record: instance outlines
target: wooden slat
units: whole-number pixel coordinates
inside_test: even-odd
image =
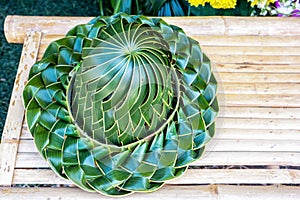
[[[255,83],[238,83],[240,84],[232,83],[220,83],[222,88],[218,90],[219,95],[220,94],[300,94],[300,83],[259,83],[261,84]]]
[[[266,152],[262,153],[258,152],[221,152],[205,151],[203,157],[199,160],[191,164],[191,166],[205,166],[209,165],[210,166],[215,165],[213,166],[222,165],[244,165],[248,166],[267,165],[276,166],[280,165],[285,166],[295,166],[300,165],[300,153],[278,152]],[[38,152],[31,152],[29,153],[18,153],[15,167],[18,169],[48,168],[50,168],[48,164],[41,156]]]
[[[202,36],[197,35],[192,37],[197,40],[200,44],[202,46],[255,46],[262,46],[273,47],[275,48],[279,46],[300,47],[300,42],[299,44],[300,38],[297,36],[263,36],[257,37],[259,36],[249,36],[245,35],[237,36],[227,36],[225,37],[221,35],[215,36]],[[57,35],[56,38],[59,38],[62,37]],[[43,41],[46,43],[49,41],[45,40]]]
[[[189,169],[181,178],[168,181],[168,184],[300,184],[300,170],[286,169]],[[13,184],[45,184],[49,183],[56,184],[68,184],[72,183],[68,180],[65,180],[57,176],[52,170],[48,169],[15,169],[15,172],[13,180]]]
[[[230,72],[216,72],[216,75],[220,78],[218,79],[220,84],[225,83],[276,83],[300,83],[300,74],[291,74],[273,73],[275,74],[269,73],[234,73],[234,74]]]
[[[15,169],[14,171],[14,175],[13,179],[12,184],[57,184],[67,184],[72,185],[71,181],[67,180],[64,179],[55,174],[51,169]]]
[[[10,185],[13,177],[15,163],[18,146],[19,139],[23,122],[24,114],[24,110],[22,100],[22,93],[24,86],[26,82],[30,67],[36,60],[41,37],[41,32],[29,32],[26,36],[24,43],[21,57],[15,81],[8,111],[6,121],[3,132],[2,137],[0,149],[0,185]]]
[[[208,54],[209,59],[215,63],[235,64],[290,64],[295,65],[300,64],[300,57],[298,56],[293,56],[291,55],[287,56],[275,55],[277,56],[261,55],[224,55]],[[300,44],[300,39],[299,42]]]
[[[237,165],[244,166],[242,165],[251,166],[265,165],[268,166],[300,166],[300,153],[280,152],[262,152],[264,153],[256,152],[235,152],[231,151],[217,152],[206,150],[202,158],[194,163],[192,163],[192,166],[214,166],[225,165],[229,166],[233,165]]]
[[[300,22],[298,18],[285,19],[263,18],[251,19],[251,20],[241,17],[185,17],[184,19],[176,17],[164,17],[163,19],[170,23],[181,27],[188,34],[193,36],[196,35],[228,35],[226,36],[235,35],[248,35],[246,36],[255,35],[276,35],[295,36],[299,35],[299,26]],[[52,34],[54,33],[64,35],[69,30],[76,25],[86,23],[93,18],[91,17],[64,17],[22,16],[7,16],[4,25],[5,36],[9,42],[22,43],[24,39],[25,33],[28,29],[43,30],[44,33],[48,34]]]
[[[217,128],[238,129],[261,129],[265,130],[274,129],[274,130],[279,129],[279,130],[283,129],[300,130],[300,119],[257,119],[237,118],[217,118],[216,122],[216,126]]]
[[[286,141],[293,140],[300,140],[300,130],[298,129],[290,130],[292,129],[257,129],[254,125],[253,129],[247,129],[223,128],[216,129],[216,133],[215,138],[218,139],[232,139],[253,140],[271,140],[269,139],[276,140]]]
[[[250,20],[245,17],[221,17],[224,21],[225,29],[225,34],[223,35],[261,35],[283,35],[287,36],[292,35],[299,35],[300,31],[299,32],[299,27],[295,28],[293,27],[294,25],[299,26],[300,20],[288,21],[290,20],[277,20],[276,17],[263,17],[251,18]],[[184,20],[182,23],[184,24]],[[201,29],[201,27],[198,28]]]
[[[96,193],[89,193],[79,189],[80,188],[4,188],[0,190],[0,199],[10,200],[21,199],[42,200],[46,199],[69,200],[85,199],[83,200],[111,200],[114,198],[104,196],[100,194]],[[145,200],[162,198],[168,200],[172,200],[182,198],[187,199],[196,198],[200,200],[217,200],[217,195],[215,191],[217,191],[217,186],[174,186],[168,185],[157,191],[152,193],[142,194],[137,193],[129,196],[130,197],[122,197],[122,200],[131,200],[136,199],[141,200]]]
[[[136,199],[141,200],[158,199],[162,198],[168,200],[180,199],[215,200],[242,200],[240,199],[246,200],[298,200],[300,193],[300,188],[295,186],[227,186],[223,185],[197,186],[181,186],[167,185],[154,193],[140,194],[136,193],[128,197],[122,197],[122,200],[132,200]],[[113,198],[94,193],[90,193],[83,191],[78,188],[0,188],[0,199],[10,200],[21,199],[41,200],[48,199],[71,200],[77,199],[94,200],[102,199],[105,200],[110,200]]]
[[[278,186],[274,185],[276,186],[224,186],[218,187],[218,200],[242,200],[240,199],[247,200],[294,200],[299,199],[300,193],[299,195],[300,188],[296,186]]]
[[[243,95],[235,94],[220,94],[217,96],[219,100],[219,105],[223,107],[225,106],[229,106],[233,107],[233,106],[254,107],[280,107],[299,108],[300,106],[300,95],[298,94],[292,95],[294,94],[247,94]]]
[[[226,107],[220,107],[221,112],[218,115],[218,117],[231,118],[258,118],[256,119],[266,118],[273,119],[271,118],[280,119],[300,119],[300,108],[271,108],[265,107],[267,108],[261,107],[232,107],[228,106]]]
[[[19,148],[18,149],[18,153],[25,152],[25,153],[34,152],[38,152],[38,150],[37,150],[33,141],[34,140],[20,140]]]
[[[54,17],[56,16],[50,17],[24,16],[18,16],[15,15],[11,16],[7,16],[4,23],[4,31],[6,39],[10,43],[23,43],[25,36],[25,32],[28,30],[32,30],[43,31],[44,35],[51,33],[58,33],[63,35],[69,30],[76,25],[86,23],[93,18],[91,17]],[[56,27],[54,31],[53,27]]]
[[[169,184],[296,184],[300,183],[300,170],[282,169],[190,169],[179,179],[170,181]]]
[[[26,168],[30,169],[35,168],[49,168],[49,164],[44,160],[40,154],[41,153],[35,152],[32,152],[28,153],[19,153],[17,154],[17,158],[15,168],[18,169],[22,169]]]
[[[265,65],[261,64],[223,64],[217,63],[213,65],[215,67],[215,71],[219,72],[243,73],[254,73],[274,73],[272,74],[279,73],[279,74],[284,73],[288,74],[295,73],[300,73],[300,65],[279,64],[278,65],[266,64]]]
[[[30,132],[28,131],[27,126],[28,125],[23,125],[23,127],[20,138],[22,140],[34,139],[33,138]],[[24,128],[25,127],[27,128]]]
[[[214,46],[202,45],[202,50],[209,55],[213,54],[216,55],[254,55],[271,56],[273,57],[278,55],[283,56],[295,56],[300,55],[300,46],[294,47],[286,46],[285,47],[283,43],[282,46],[275,47],[263,46]]]
[[[254,140],[232,139],[215,139],[209,143],[208,144],[206,149],[209,151],[240,151],[259,152],[300,152],[300,141],[290,140],[280,141],[282,140],[272,140],[272,138],[269,139],[271,140]]]

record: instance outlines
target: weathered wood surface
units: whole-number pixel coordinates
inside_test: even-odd
[[[250,169],[243,168],[239,169],[190,169],[181,177],[168,182],[170,184],[179,184],[183,185],[198,184],[300,184],[300,170],[288,169]],[[15,169],[15,177],[12,184],[71,184],[70,180],[65,180],[58,177],[54,174],[52,170],[48,169]]]
[[[156,192],[147,194],[134,194],[130,196],[121,198],[125,200],[137,199],[141,200],[158,199],[162,198],[167,200],[180,199],[214,200],[290,200],[298,200],[300,195],[300,191],[298,187],[276,186],[233,186],[221,185],[199,186],[177,186],[167,185]],[[83,199],[88,200],[96,200],[100,199],[111,200],[112,198],[103,196],[99,197],[99,194],[93,193],[87,193],[77,188],[0,188],[0,199],[11,200],[20,199],[43,200],[49,199],[70,200],[79,200]]]
[[[17,153],[19,142],[24,116],[24,108],[22,100],[22,92],[24,88],[24,85],[27,81],[27,77],[29,73],[30,68],[36,61],[40,42],[41,36],[41,32],[30,32],[26,34],[26,39],[24,42],[22,53],[14,85],[6,120],[0,146],[0,185],[11,185],[13,177],[14,170]]]
[[[144,195],[138,194],[128,198],[153,198],[164,197],[168,199],[174,198],[221,199],[291,199],[298,199],[300,195],[300,187],[286,186],[261,186],[265,184],[286,185],[300,184],[300,52],[300,18],[252,18],[230,17],[190,17],[188,18],[164,18],[167,22],[180,26],[191,36],[199,41],[203,50],[211,59],[214,63],[214,71],[219,83],[218,97],[220,104],[220,111],[217,121],[217,129],[215,138],[208,144],[203,158],[193,164],[191,169],[182,177],[173,181],[156,193]],[[23,42],[25,38],[25,32],[29,30],[38,30],[43,33],[37,56],[38,60],[42,58],[43,53],[51,41],[61,38],[74,25],[88,22],[92,18],[86,17],[47,17],[7,16],[5,24],[5,33],[9,42]],[[20,137],[13,178],[9,184],[70,184],[70,182],[57,177],[49,168],[47,163],[41,157],[34,146],[32,138],[25,123],[19,126]],[[33,199],[39,199],[40,194],[45,200],[49,197],[65,199],[75,199],[84,195],[85,199],[94,199],[100,196],[96,194],[89,194],[73,188],[22,188],[2,189],[3,194],[0,198],[9,199],[16,197],[18,192]],[[260,186],[237,186],[240,184],[260,184]],[[218,184],[203,187],[202,184]],[[236,184],[231,186],[225,184]]]
[[[280,19],[273,17],[258,18],[234,17],[187,17],[183,18],[177,17],[165,17],[164,20],[171,24],[174,24],[184,29],[186,33],[192,36],[204,35],[215,36],[221,35],[232,36],[240,35],[245,36],[264,36],[275,35],[292,36],[299,35],[300,30],[299,23],[300,19],[294,18],[290,19],[286,18]],[[76,25],[86,23],[92,19],[92,17],[48,17],[26,16],[7,16],[5,22],[4,30],[8,42],[15,43],[22,43],[24,40],[26,31],[31,30],[35,30],[42,31],[46,34],[53,34],[61,35],[65,33]]]

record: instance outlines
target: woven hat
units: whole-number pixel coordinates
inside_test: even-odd
[[[68,179],[84,190],[113,196],[130,194],[134,192],[147,192],[157,190],[167,181],[180,176],[185,172],[189,164],[200,158],[204,150],[204,145],[213,137],[215,130],[214,122],[219,108],[216,97],[217,82],[211,71],[210,61],[200,48],[198,42],[187,36],[181,28],[168,24],[161,19],[142,16],[131,16],[121,13],[108,17],[98,17],[85,24],[77,26],[70,30],[64,38],[54,41],[48,46],[42,59],[31,67],[29,79],[23,93],[27,123],[37,148],[53,170],[60,176]]]

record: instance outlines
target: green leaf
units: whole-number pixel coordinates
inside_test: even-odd
[[[63,171],[62,164],[62,155],[60,150],[54,150],[50,148],[48,148],[45,152],[45,157],[48,162],[51,163],[52,169],[58,174],[64,178],[67,178]]]
[[[83,171],[79,166],[75,165],[73,166],[68,166],[64,167],[64,171],[67,177],[73,181],[76,185],[80,187],[84,190],[91,192],[93,192],[92,188],[86,183],[85,176]]]
[[[48,144],[49,142],[49,131],[42,126],[38,125],[37,125],[34,130],[34,141],[37,148],[40,152],[44,151],[44,150]]]
[[[152,189],[150,190],[158,189],[164,183],[156,183],[154,182],[150,183],[148,179],[143,177],[133,177],[126,181],[126,182],[123,187],[127,188],[128,190],[137,191],[144,191],[150,188]]]
[[[77,155],[78,151],[77,146],[78,148],[78,144],[77,140],[69,137],[65,139],[63,146],[63,165],[68,166],[78,166],[79,164],[78,158]],[[74,170],[76,169],[75,167]]]

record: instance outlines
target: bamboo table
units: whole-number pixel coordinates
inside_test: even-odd
[[[146,194],[135,194],[124,199],[146,199],[150,198],[179,199],[237,199],[300,199],[300,38],[300,19],[294,18],[192,17],[182,18],[163,18],[168,22],[182,27],[188,35],[199,41],[204,51],[215,64],[214,71],[219,82],[218,96],[221,110],[217,120],[217,130],[216,137],[210,142],[202,159],[193,164],[184,176],[170,182],[157,192]],[[14,199],[18,198],[31,199],[103,199],[108,198],[98,194],[85,192],[75,187],[71,183],[56,176],[49,168],[47,164],[38,153],[34,145],[33,140],[24,122],[24,110],[21,97],[24,86],[31,65],[41,58],[46,48],[50,42],[62,37],[68,30],[77,24],[88,22],[92,18],[86,17],[51,17],[7,16],[5,23],[5,34],[8,42],[24,44],[1,143],[0,150],[0,199]],[[21,188],[19,185],[40,184],[44,187],[35,188],[31,187]]]

